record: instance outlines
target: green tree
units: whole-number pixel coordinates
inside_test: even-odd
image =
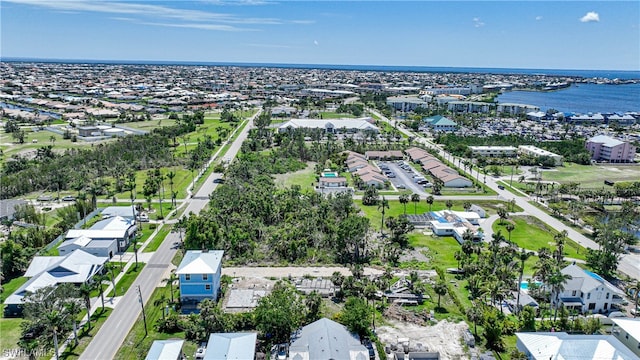
[[[491,349],[498,352],[503,352],[505,348],[503,337],[503,324],[500,318],[500,315],[495,308],[487,307],[484,312],[483,320],[484,330],[483,335],[485,339],[487,348]]]
[[[572,279],[572,275],[561,273],[560,269],[556,268],[555,272],[552,273],[548,279],[548,284],[552,289],[552,294],[555,312],[554,310],[554,322],[555,322],[559,306],[559,296],[562,291],[564,291],[565,286],[567,281]]]
[[[449,211],[450,211],[453,206],[453,201],[451,200],[446,200],[445,205]]]
[[[265,337],[270,344],[287,342],[292,332],[300,326],[304,317],[305,311],[303,303],[293,287],[281,281],[275,284],[272,293],[260,299],[258,305],[254,311],[254,315],[256,327]]]
[[[522,282],[522,280],[524,272],[525,263],[532,255],[533,257],[533,253],[527,251],[523,248],[518,255],[518,260],[520,261],[519,274],[518,282],[516,287],[517,291],[516,312],[516,314],[519,314],[520,310],[520,293],[521,295],[520,285]]]
[[[311,323],[321,318],[322,316],[322,298],[316,290],[307,295],[304,301],[304,304],[306,308],[306,314],[305,318],[307,323]]]
[[[420,201],[420,195],[416,193],[415,193],[411,195],[411,202],[415,203],[414,204],[414,215],[417,215],[417,205]]]
[[[441,309],[441,302],[440,304],[441,296],[447,295],[447,287],[446,283],[443,279],[439,279],[433,287],[434,291],[438,296],[438,303],[437,305],[438,309]]]
[[[344,308],[338,320],[352,332],[356,333],[361,337],[369,336],[372,314],[365,300],[357,297],[349,297],[346,301]]]
[[[383,195],[382,198],[382,199],[378,205],[378,210],[380,211],[381,215],[381,232],[383,231],[385,222],[385,217],[386,209],[387,209],[391,208],[389,206],[388,199],[387,201]]]
[[[374,186],[368,186],[365,190],[362,200],[363,205],[369,206],[378,204],[379,198],[378,191],[376,187]]]
[[[429,210],[430,212],[432,208],[432,204],[434,203],[434,197],[430,195],[426,197],[426,201],[429,206]]]
[[[403,205],[404,209],[404,213],[406,216],[406,206],[410,200],[409,195],[407,194],[401,194],[399,197],[399,202]]]
[[[176,275],[175,270],[172,270],[168,278],[165,278],[161,281],[168,283],[170,287],[170,297],[172,304],[174,301],[174,291],[173,286],[176,280],[177,281],[178,280],[178,276]]]

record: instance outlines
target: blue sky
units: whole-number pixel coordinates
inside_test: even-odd
[[[186,61],[414,66],[486,67],[513,68],[640,70],[640,1],[607,1],[591,2],[569,1],[299,1],[239,0],[162,1],[126,0],[0,0],[0,56],[7,57],[70,59]]]

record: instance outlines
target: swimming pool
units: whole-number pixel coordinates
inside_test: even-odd
[[[338,177],[338,174],[335,172],[324,172],[320,175],[323,177],[328,178],[334,178]]]
[[[520,289],[524,290],[528,290],[528,281],[524,281],[520,283]],[[540,285],[542,285],[542,282],[536,281],[535,284],[539,286]]]

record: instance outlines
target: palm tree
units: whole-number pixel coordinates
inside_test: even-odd
[[[411,195],[411,202],[415,203],[414,204],[414,215],[418,214],[417,213],[417,205],[420,201],[420,195],[416,193],[415,193]]]
[[[89,332],[91,329],[91,316],[90,312],[91,306],[90,295],[93,289],[93,288],[90,284],[84,283],[83,282],[78,289],[79,291],[79,295],[83,298],[85,305],[87,313],[87,321]]]
[[[434,197],[430,195],[426,197],[426,201],[429,206],[429,210],[430,212],[432,208],[432,204],[434,203]]]
[[[74,336],[74,341],[76,347],[78,344],[77,321],[77,316],[80,312],[80,303],[75,299],[71,300],[65,304],[65,309],[67,313],[71,316]]]
[[[507,211],[503,208],[498,208],[497,213],[500,219],[500,220],[499,224],[502,225],[504,220],[506,220],[508,216]]]
[[[171,193],[172,207],[175,207],[176,205],[176,194],[173,190],[174,181],[173,179],[175,178],[176,174],[174,171],[169,171],[166,175],[166,177],[169,181],[170,189]]]
[[[466,210],[464,211],[468,211],[470,210],[472,206],[471,202],[466,201],[466,202],[463,203],[463,208]]]
[[[170,285],[170,293],[171,301],[173,304],[174,300],[174,296],[173,285],[178,278],[178,277],[175,272],[175,270],[172,270],[168,278],[166,278],[161,281],[166,282]]]
[[[449,211],[450,211],[453,205],[453,201],[451,200],[447,200],[445,203],[445,205]]]
[[[138,247],[139,239],[137,235],[133,238],[131,239],[131,243],[133,247],[135,259],[135,268],[137,271],[138,261]]]
[[[508,233],[508,240],[510,244],[511,242],[511,232],[515,229],[515,225],[513,223],[509,222],[505,227],[505,228]]]
[[[635,310],[634,317],[638,317],[638,306],[640,295],[640,281],[636,280],[635,284],[634,284],[628,288],[629,294],[632,295],[632,299],[634,299],[635,306]],[[633,294],[630,293],[633,291]]]
[[[58,339],[57,337],[59,328],[61,327],[61,324],[64,320],[64,315],[57,310],[53,310],[52,312],[45,314],[46,322],[46,326],[52,331],[53,335],[55,354],[55,360],[59,359],[59,352]]]
[[[95,275],[93,278],[96,287],[99,291],[101,299],[102,309],[103,313],[104,311],[105,305],[104,300],[104,296],[103,281],[108,279],[109,278],[104,275]]]
[[[566,282],[571,279],[572,279],[572,275],[562,273],[560,269],[556,268],[554,273],[548,278],[548,282],[552,289],[552,295],[554,299],[554,322],[556,321],[557,313],[559,305],[559,296],[562,291],[564,291]]]
[[[386,211],[386,209],[387,209],[391,208],[389,206],[388,200],[386,200],[384,196],[383,196],[378,206],[378,209],[381,213],[381,233],[384,227],[384,219]]]
[[[405,194],[401,194],[399,197],[399,201],[404,207],[404,213],[406,216],[406,206],[410,199],[409,200],[409,195]]]
[[[447,291],[447,286],[443,279],[439,279],[435,285],[434,286],[434,291],[438,296],[438,308],[441,308],[440,304],[441,296],[446,295]]]
[[[483,313],[482,309],[477,305],[479,304],[474,304],[467,310],[466,314],[469,321],[473,322],[474,326],[474,335],[477,336],[477,324],[478,322],[482,322],[483,318]]]
[[[518,255],[518,260],[520,260],[519,277],[516,289],[517,291],[516,314],[519,314],[520,310],[520,301],[519,303],[521,291],[520,287],[522,282],[522,281],[524,270],[524,268],[526,260],[530,258],[533,254],[532,252],[528,252],[523,248]]]
[[[554,239],[556,243],[556,250],[554,253],[555,259],[558,266],[561,266],[563,262],[564,258],[564,248],[566,237],[568,234],[566,230],[562,230],[564,231],[558,233],[554,235]]]

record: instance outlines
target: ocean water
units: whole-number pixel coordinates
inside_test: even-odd
[[[542,69],[508,68],[466,67],[406,66],[370,65],[311,64],[269,63],[212,62],[180,61],[112,60],[53,59],[12,58],[0,58],[4,62],[35,62],[58,63],[89,64],[124,64],[147,65],[171,65],[194,66],[222,66],[255,67],[289,68],[308,69],[350,70],[367,71],[408,72],[458,73],[503,74],[544,75],[592,78],[625,79],[640,79],[640,70],[627,71],[623,70],[586,70],[564,69]]]
[[[551,108],[564,112],[584,113],[611,112],[640,112],[640,84],[609,85],[603,84],[575,84],[568,88],[560,90],[547,92],[525,91],[516,91],[504,92],[497,97],[498,103],[517,103],[534,105],[545,111]]]

